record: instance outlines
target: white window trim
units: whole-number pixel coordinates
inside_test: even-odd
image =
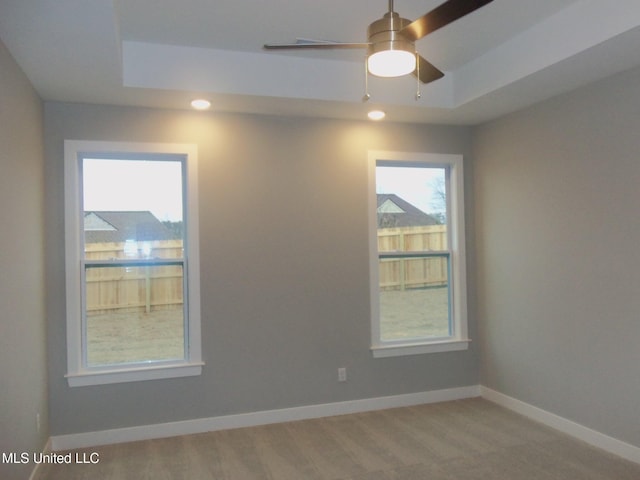
[[[201,323],[199,255],[197,171],[197,145],[189,144],[142,143],[65,140],[64,146],[65,152],[65,246],[67,333],[67,380],[71,387],[200,375],[204,364],[201,355]],[[185,360],[98,368],[86,368],[82,361],[82,288],[80,271],[82,258],[80,233],[82,229],[80,175],[79,158],[89,153],[97,156],[107,154],[175,154],[186,156],[186,195],[188,232],[186,237],[188,288],[188,352]]]
[[[467,321],[466,266],[464,210],[464,176],[462,155],[369,150],[368,156],[369,236],[371,321],[371,348],[373,356],[377,358],[443,352],[467,350],[469,342]],[[399,166],[447,167],[450,173],[448,200],[448,212],[450,229],[447,233],[450,251],[452,296],[451,305],[452,310],[453,336],[444,338],[382,341],[380,337],[379,277],[377,230],[376,167],[378,161],[384,161]]]

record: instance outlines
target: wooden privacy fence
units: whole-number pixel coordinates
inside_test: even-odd
[[[86,310],[91,314],[102,314],[115,311],[130,312],[150,312],[155,310],[173,308],[183,304],[183,271],[180,265],[148,266],[91,266],[86,269]],[[443,286],[448,283],[448,255],[404,258],[381,258],[379,265],[380,288],[384,290],[399,290]],[[378,249],[381,254],[405,254],[409,252],[447,252],[446,226],[442,225],[378,229]],[[90,243],[85,245],[85,260],[108,260],[128,258],[127,252],[131,253],[130,246],[124,243]],[[167,240],[149,242],[145,245],[151,258],[169,259],[182,257],[182,240]]]
[[[430,226],[406,227],[378,229],[378,251],[380,255],[379,266],[379,282],[381,290],[398,290],[445,286],[448,282],[448,263],[449,257],[447,251],[446,225],[432,225]],[[408,256],[412,252],[418,255],[418,252],[425,253],[425,256]],[[434,256],[430,252],[446,252],[442,255]]]
[[[102,314],[115,311],[128,312],[149,312],[157,310],[175,308],[183,304],[183,270],[181,265],[116,266],[103,265],[86,267],[86,309],[89,314]],[[109,260],[130,258],[126,253],[130,251],[129,244],[121,243],[91,243],[85,245],[85,260]],[[167,240],[147,242],[143,248],[149,249],[149,257],[154,258],[169,259],[182,257],[182,240]]]

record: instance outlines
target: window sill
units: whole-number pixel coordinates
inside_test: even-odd
[[[457,339],[448,339],[448,340],[425,343],[383,344],[371,346],[372,353],[374,358],[381,358],[412,355],[468,350],[468,346],[471,341],[470,339],[461,340]]]
[[[70,373],[66,375],[67,380],[70,387],[86,386],[130,382],[190,376],[197,376],[201,374],[204,363],[200,362],[184,363],[172,365],[150,366],[138,366],[125,369],[95,370],[86,370],[75,373]]]

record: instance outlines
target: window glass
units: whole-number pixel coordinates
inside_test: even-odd
[[[379,258],[379,291],[380,335],[382,341],[432,337],[445,337],[451,335],[449,280],[449,258],[447,242],[447,225],[446,172],[444,168],[393,166],[376,166],[377,234]]]
[[[181,265],[131,267],[86,266],[86,363],[90,367],[128,363],[149,362],[181,359],[185,358],[183,291],[183,274]]]
[[[83,340],[86,347],[86,363],[89,367],[127,363],[165,361],[185,358],[185,316],[183,296],[184,275],[182,263],[143,264],[126,262],[132,260],[183,259],[183,197],[182,162],[165,160],[132,160],[84,158],[82,164],[83,209],[85,274],[84,331]]]

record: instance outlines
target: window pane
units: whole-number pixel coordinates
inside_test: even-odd
[[[87,366],[94,366],[141,362],[183,359],[185,354],[184,347],[183,265],[128,267],[113,266],[86,266],[86,330]]]
[[[386,341],[415,338],[451,336],[449,301],[448,262],[447,256],[441,257],[413,258],[385,258],[380,260],[380,322],[381,340]]]
[[[376,166],[376,182],[378,229],[420,227],[439,225],[442,231],[446,232],[447,197],[446,184],[446,172],[445,168],[427,167],[412,167]],[[434,248],[441,249],[446,249],[446,237],[443,245],[438,247],[429,245],[425,248],[419,244],[413,244],[409,247],[417,250]],[[398,248],[402,249],[405,247],[398,244]]]
[[[92,260],[183,259],[183,185],[182,162],[178,160],[137,160],[102,158],[84,158],[82,165],[83,186],[84,256],[88,263],[86,268],[85,333],[87,366],[93,366],[184,359],[184,341],[183,265],[115,266],[90,264]]]
[[[89,260],[124,258],[183,258],[183,210],[182,161],[93,159],[85,158],[83,162],[83,194],[85,258]]]
[[[445,337],[451,335],[449,279],[449,259],[447,239],[447,209],[446,172],[445,168],[378,165],[376,171],[378,253],[382,254],[379,263],[380,339],[384,341],[431,337]],[[388,256],[392,252],[421,252],[427,255],[414,257]],[[432,252],[442,252],[434,257]]]

